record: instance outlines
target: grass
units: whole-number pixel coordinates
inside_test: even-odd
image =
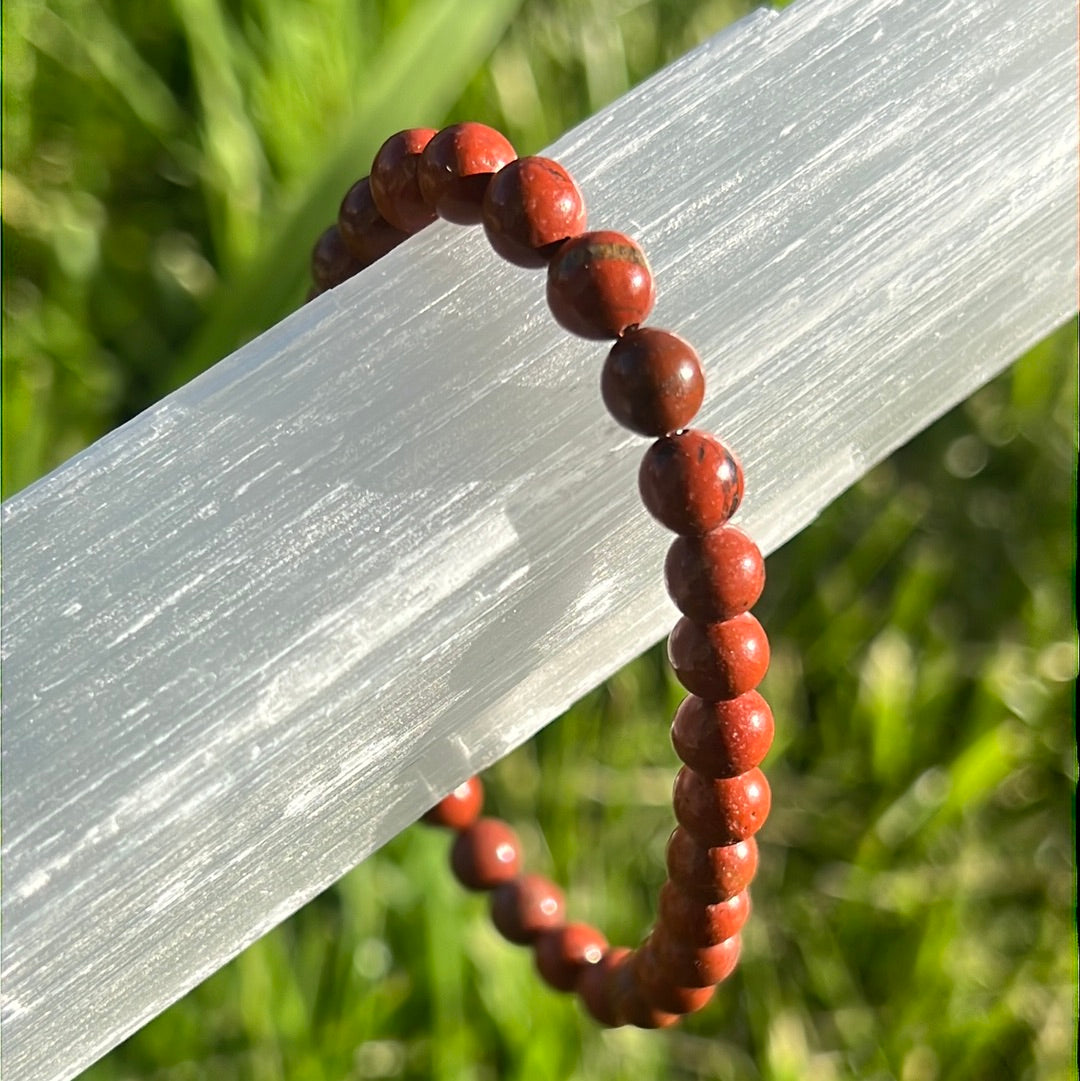
[[[1074,1076],[1076,987],[1073,854],[1074,488],[1077,335],[1073,322],[873,472],[771,560],[761,612],[776,652],[765,690],[778,716],[778,740],[766,766],[775,791],[742,966],[708,1009],[675,1033],[601,1032],[534,978],[527,955],[492,932],[481,901],[458,890],[445,870],[446,837],[420,828],[408,831],[89,1070],[92,1081],[217,1079],[691,1079],[967,1081],[975,1077],[1054,1081]],[[477,117],[504,128],[522,152],[532,151],[745,9],[743,4],[671,0],[476,0],[472,3],[345,0],[136,3],[132,0],[11,0],[4,6],[4,495],[17,490],[286,312],[301,296],[306,250],[340,193],[387,132],[411,122]],[[680,693],[655,650],[594,692],[486,776],[492,809],[515,822],[534,866],[568,883],[573,913],[632,943],[646,927],[661,873],[673,760],[665,727]]]

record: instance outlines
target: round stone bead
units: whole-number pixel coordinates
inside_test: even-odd
[[[583,970],[600,962],[608,946],[607,940],[598,930],[586,924],[572,923],[560,928],[543,932],[534,943],[536,966],[542,978],[553,988],[563,991],[573,990]]]
[[[600,961],[581,970],[578,977],[575,989],[588,1013],[601,1024],[610,1027],[617,1027],[623,1023],[616,1013],[613,995],[613,976],[615,971],[632,952],[626,947],[615,947],[607,950]]]
[[[666,852],[666,861],[669,878],[681,892],[709,904],[728,899],[746,889],[756,874],[758,863],[758,847],[753,837],[730,845],[709,847],[696,841],[681,825],[670,836]]]
[[[750,609],[760,597],[765,583],[764,561],[756,544],[741,530],[727,526],[699,536],[680,536],[671,544],[665,563],[665,578],[669,594],[680,611],[700,624],[727,620]]]
[[[683,892],[669,880],[661,889],[658,907],[658,923],[674,938],[697,947],[712,946],[731,938],[740,932],[750,914],[751,909],[749,893],[745,889],[726,900],[710,904]]]
[[[694,695],[687,696],[677,709],[671,729],[671,737],[674,748],[681,760],[699,773],[711,777],[733,777],[760,764],[770,748],[774,733],[774,721],[772,712],[764,698],[755,690],[732,699],[710,702]]]
[[[713,996],[715,990],[714,986],[701,986],[685,987],[672,980],[669,968],[662,963],[646,942],[636,964],[639,990],[648,1004],[662,1011],[680,1015],[696,1012],[703,1008]]]
[[[520,869],[520,844],[516,834],[506,823],[494,818],[480,818],[457,836],[451,851],[451,868],[461,884],[470,890],[490,890],[516,877]]]
[[[666,435],[655,442],[645,453],[639,471],[639,490],[646,509],[664,526],[676,533],[686,535],[702,535],[718,528],[732,516],[742,501],[744,486],[742,470],[730,452],[715,438],[701,430],[690,429]]]
[[[493,248],[501,257],[518,266],[533,268],[544,266],[563,242],[582,233],[587,225],[584,198],[569,174],[559,163],[547,158],[532,156],[517,159],[501,169],[492,179],[485,193],[481,215],[485,232]]]
[[[473,824],[479,816],[482,809],[484,796],[482,782],[474,776],[459,786],[426,813],[422,818],[426,823],[459,830],[464,830]]]
[[[637,951],[624,959],[614,971],[611,979],[612,993],[616,1015],[622,1023],[645,1029],[667,1028],[677,1023],[679,1019],[678,1014],[663,1010],[649,1003],[642,991],[637,970],[641,951]]]
[[[363,267],[346,246],[337,225],[328,227],[320,236],[313,247],[311,258],[311,272],[314,283],[322,291],[335,287],[357,273]]]
[[[590,339],[616,338],[629,328],[643,322],[652,309],[655,298],[653,276],[641,248],[630,238],[617,232],[601,231],[586,233],[567,241],[554,255],[549,263],[546,294],[549,307],[557,322],[571,333]]]
[[[601,377],[601,394],[608,411],[619,424],[644,436],[659,436],[687,427],[699,409],[704,397],[705,381],[700,359],[692,346],[676,334],[649,327],[635,327],[618,339],[606,358]]]
[[[756,618],[748,612],[721,623],[699,624],[685,617],[679,620],[668,638],[668,655],[678,679],[691,693],[712,701],[731,699],[747,693],[757,686],[767,671],[770,655],[768,639]]]
[[[444,128],[429,141],[421,155],[418,168],[419,187],[425,201],[445,220],[461,224],[478,224],[481,219],[481,209],[485,193],[493,175],[516,158],[516,152],[507,139],[493,128],[474,122],[464,122]]]
[[[767,818],[771,804],[771,792],[764,774],[757,767],[735,778],[714,779],[703,776],[684,766],[676,777],[673,794],[673,803],[676,819],[697,842],[707,847],[733,845],[750,837],[759,830]]]
[[[671,983],[678,986],[693,987],[713,987],[728,977],[736,967],[742,943],[738,935],[714,945],[702,947],[687,943],[661,924],[654,930],[645,947],[655,956],[657,966],[663,970]]]
[[[356,259],[366,266],[375,262],[387,254],[408,237],[409,233],[394,227],[379,213],[372,196],[369,178],[364,177],[351,186],[341,203],[338,216],[338,226],[345,243]]]
[[[563,893],[555,884],[540,875],[527,874],[500,885],[493,891],[491,899],[491,916],[496,929],[509,941],[522,945],[530,944],[543,932],[562,926],[565,906]]]
[[[374,158],[369,180],[372,195],[378,211],[392,226],[409,234],[416,233],[436,219],[436,213],[425,201],[420,190],[417,173],[420,156],[428,143],[436,134],[434,129],[417,128],[398,132],[385,141]]]

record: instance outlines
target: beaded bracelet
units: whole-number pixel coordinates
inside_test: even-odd
[[[357,181],[343,198],[337,223],[323,232],[312,252],[313,296],[342,282],[439,217],[461,224],[481,223],[495,252],[518,266],[547,269],[547,302],[557,322],[586,339],[614,340],[602,371],[600,393],[616,422],[653,440],[639,469],[639,491],[646,509],[676,536],[665,561],[666,588],[683,615],[669,636],[668,655],[677,677],[690,693],[675,713],[670,736],[683,765],[674,782],[673,803],[677,825],[666,847],[668,879],[660,891],[656,926],[637,949],[610,946],[598,929],[565,920],[563,893],[543,876],[522,873],[520,840],[505,822],[481,815],[484,791],[478,778],[470,779],[439,802],[423,819],[456,832],[449,861],[458,880],[469,890],[490,891],[492,921],[506,940],[533,947],[538,973],[552,988],[576,992],[588,1013],[606,1026],[666,1027],[704,1006],[736,965],[758,853],[754,837],[770,810],[770,789],[758,767],[773,739],[773,714],[756,689],[770,661],[767,637],[750,610],[764,587],[762,553],[744,533],[725,524],[743,500],[743,474],[733,454],[711,435],[688,427],[705,396],[703,369],[694,348],[672,332],[642,326],[654,303],[653,277],[640,246],[614,231],[587,231],[584,199],[570,175],[557,162],[541,157],[519,158],[505,136],[482,124],[462,123],[441,130],[411,129],[388,138],[373,161],[370,176]]]

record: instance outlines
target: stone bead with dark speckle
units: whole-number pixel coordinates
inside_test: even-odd
[[[735,698],[754,689],[765,675],[770,659],[769,642],[758,620],[751,613],[744,613],[721,623],[699,624],[685,617],[679,620],[671,632],[668,642],[668,656],[678,679],[689,692],[712,702]]]
[[[668,979],[677,986],[692,987],[711,987],[725,979],[733,972],[738,960],[742,942],[737,935],[712,946],[698,947],[687,943],[666,927],[658,925],[643,948],[654,954],[657,965],[665,971]]]
[[[491,916],[496,929],[509,941],[522,945],[530,944],[542,933],[562,926],[565,907],[563,892],[554,883],[540,875],[527,874],[500,885],[493,891],[491,899]]]
[[[520,844],[516,834],[507,824],[496,818],[480,818],[467,829],[458,834],[451,851],[451,868],[462,885],[471,890],[490,890],[517,876],[521,865]]]
[[[599,231],[586,233],[567,242],[558,249],[548,266],[547,297],[549,307],[557,322],[570,332],[589,339],[615,339],[629,328],[643,322],[652,309],[655,297],[653,276],[641,248],[629,237],[616,232]]]
[[[696,841],[708,847],[731,845],[753,836],[765,822],[771,805],[771,791],[764,775],[758,767],[734,778],[716,779],[705,777],[684,766],[675,779],[673,802],[676,819]]]
[[[669,594],[682,613],[700,623],[724,621],[749,610],[759,599],[765,584],[764,562],[756,544],[741,530],[727,526],[700,536],[679,536],[670,546],[665,563],[665,578]]]
[[[753,837],[729,845],[707,846],[696,841],[682,826],[675,828],[669,839],[666,851],[666,862],[670,880],[683,892],[707,903],[715,903],[729,898],[746,889],[756,874],[758,862],[758,847]]]
[[[459,224],[478,224],[481,219],[481,208],[488,185],[495,173],[516,159],[516,152],[508,140],[493,128],[474,122],[463,122],[444,128],[430,140],[420,157],[418,176],[420,190],[426,202],[444,219]]]
[[[427,144],[436,134],[435,129],[415,128],[399,132],[387,139],[375,156],[369,177],[372,197],[379,212],[392,226],[409,234],[416,233],[436,219],[436,212],[425,201],[420,190],[417,173],[420,156]]]
[[[715,989],[713,985],[684,987],[674,979],[671,970],[646,943],[640,952],[636,965],[639,990],[648,1004],[665,1012],[682,1015],[699,1011],[712,999]]]
[[[735,513],[742,500],[744,489],[742,470],[730,452],[714,437],[696,428],[667,435],[657,440],[645,453],[639,471],[639,490],[646,509],[665,527],[680,535],[700,535],[708,533],[722,525]]]
[[[671,729],[671,737],[674,748],[682,761],[701,774],[713,777],[733,777],[761,764],[770,748],[774,734],[774,721],[771,709],[763,697],[755,690],[734,698],[720,701],[706,701],[695,695],[688,696],[677,709]]]
[[[583,197],[570,175],[559,163],[547,158],[532,156],[518,159],[503,167],[492,179],[486,190],[482,207],[482,220],[485,232],[492,247],[501,257],[518,266],[536,268],[544,266],[563,242],[582,233],[586,225],[586,211]]]
[[[731,938],[740,932],[750,914],[751,907],[749,893],[744,890],[725,900],[711,904],[681,891],[677,885],[668,880],[661,889],[658,908],[658,924],[681,941],[701,947],[712,946]]]
[[[563,927],[542,933],[534,943],[536,965],[543,979],[553,988],[563,991],[572,991],[585,967],[599,963],[608,947],[607,940],[598,930],[586,924],[573,923]]]

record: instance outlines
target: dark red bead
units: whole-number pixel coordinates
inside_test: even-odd
[[[482,782],[474,776],[462,784],[427,812],[423,817],[423,821],[429,824],[447,827],[460,831],[472,825],[480,815],[484,799]]]
[[[355,258],[365,265],[370,265],[387,254],[408,237],[408,233],[394,227],[379,213],[372,196],[369,178],[364,177],[351,186],[341,203],[338,216],[338,227],[345,243]]]
[[[711,987],[727,978],[737,965],[742,940],[736,935],[715,945],[702,947],[687,943],[662,925],[654,930],[644,948],[654,955],[657,966],[663,971],[673,985],[689,987]]]
[[[588,1013],[598,1022],[609,1027],[616,1027],[624,1023],[616,1013],[612,984],[614,972],[632,952],[628,948],[622,947],[614,947],[607,950],[599,962],[580,971],[575,989]]]
[[[732,699],[710,702],[694,695],[688,696],[676,711],[671,730],[672,743],[679,757],[697,772],[710,777],[732,777],[747,771],[763,761],[772,743],[774,732],[774,721],[772,712],[764,698],[754,690]]]
[[[750,837],[759,830],[767,818],[771,804],[771,794],[767,780],[758,767],[734,778],[714,779],[703,776],[684,766],[676,777],[673,795],[674,812],[677,820],[695,840],[706,847],[733,845]]]
[[[745,889],[726,900],[710,904],[683,892],[669,880],[661,889],[658,908],[658,923],[673,938],[696,947],[712,946],[731,938],[740,932],[750,913],[750,895]]]
[[[698,623],[707,623],[727,620],[750,609],[761,595],[765,582],[764,562],[756,544],[741,530],[729,525],[700,536],[680,536],[670,545],[665,564],[665,577],[669,595],[683,613]]]
[[[483,124],[464,122],[447,127],[438,132],[425,147],[418,166],[419,187],[425,202],[446,220],[461,224],[475,224],[481,221],[481,208],[486,190],[493,175],[516,158],[515,149],[501,133]]]
[[[417,173],[420,156],[428,143],[436,134],[435,129],[417,128],[398,132],[385,141],[374,158],[369,179],[372,197],[379,212],[392,226],[409,234],[416,233],[436,219],[436,213],[424,200],[420,190]]]
[[[729,845],[709,847],[698,842],[681,826],[673,830],[667,846],[666,857],[668,873],[672,882],[684,893],[711,904],[731,898],[747,888],[755,875],[758,864],[758,847],[753,837]]]
[[[645,508],[662,524],[678,534],[699,535],[708,533],[722,525],[733,515],[740,504],[744,493],[742,470],[727,448],[709,434],[695,428],[667,435],[656,441],[644,455],[639,472],[639,489]]]
[[[660,436],[687,426],[699,410],[704,396],[705,382],[700,360],[692,346],[676,334],[649,327],[637,327],[626,332],[614,345],[606,358],[601,377],[601,393],[606,407],[615,420],[626,428],[646,436]]]
[[[470,890],[490,890],[516,877],[520,869],[520,844],[516,834],[507,824],[495,818],[480,818],[465,830],[459,833],[451,850],[451,868],[461,884]]]
[[[555,884],[540,875],[527,874],[496,887],[491,896],[491,914],[494,925],[505,938],[514,943],[524,945],[530,944],[542,933],[562,926],[565,907],[563,893]]]
[[[699,1011],[712,999],[716,987],[710,985],[686,987],[673,980],[670,968],[659,960],[658,956],[646,943],[639,955],[636,967],[640,992],[648,1004],[665,1012],[682,1015]]]
[[[488,240],[499,255],[510,262],[523,267],[534,268],[543,266],[566,239],[580,235],[586,227],[586,212],[583,196],[566,170],[552,159],[534,156],[517,159],[500,170],[491,181],[485,194],[482,209],[482,221]]]
[[[641,951],[636,951],[622,960],[611,976],[612,996],[616,1015],[622,1023],[646,1029],[666,1028],[678,1023],[679,1015],[658,1008],[647,1001],[640,986],[637,968]]]
[[[333,225],[326,229],[317,240],[312,251],[311,262],[311,272],[314,283],[322,291],[336,287],[363,268],[346,246],[337,226]]]
[[[570,332],[589,339],[614,338],[645,320],[653,307],[655,292],[652,273],[641,249],[631,238],[617,232],[600,231],[586,233],[567,241],[553,256],[548,268],[547,299],[549,307],[556,320]]]
[[[770,655],[768,639],[756,618],[748,612],[721,623],[699,624],[685,617],[679,620],[669,636],[668,655],[679,681],[691,692],[711,701],[731,699],[747,693],[758,685],[767,671]]]
[[[607,948],[607,941],[599,931],[587,924],[573,923],[560,928],[543,932],[534,943],[536,964],[542,978],[553,988],[563,991],[573,990],[583,970],[600,962]]]

